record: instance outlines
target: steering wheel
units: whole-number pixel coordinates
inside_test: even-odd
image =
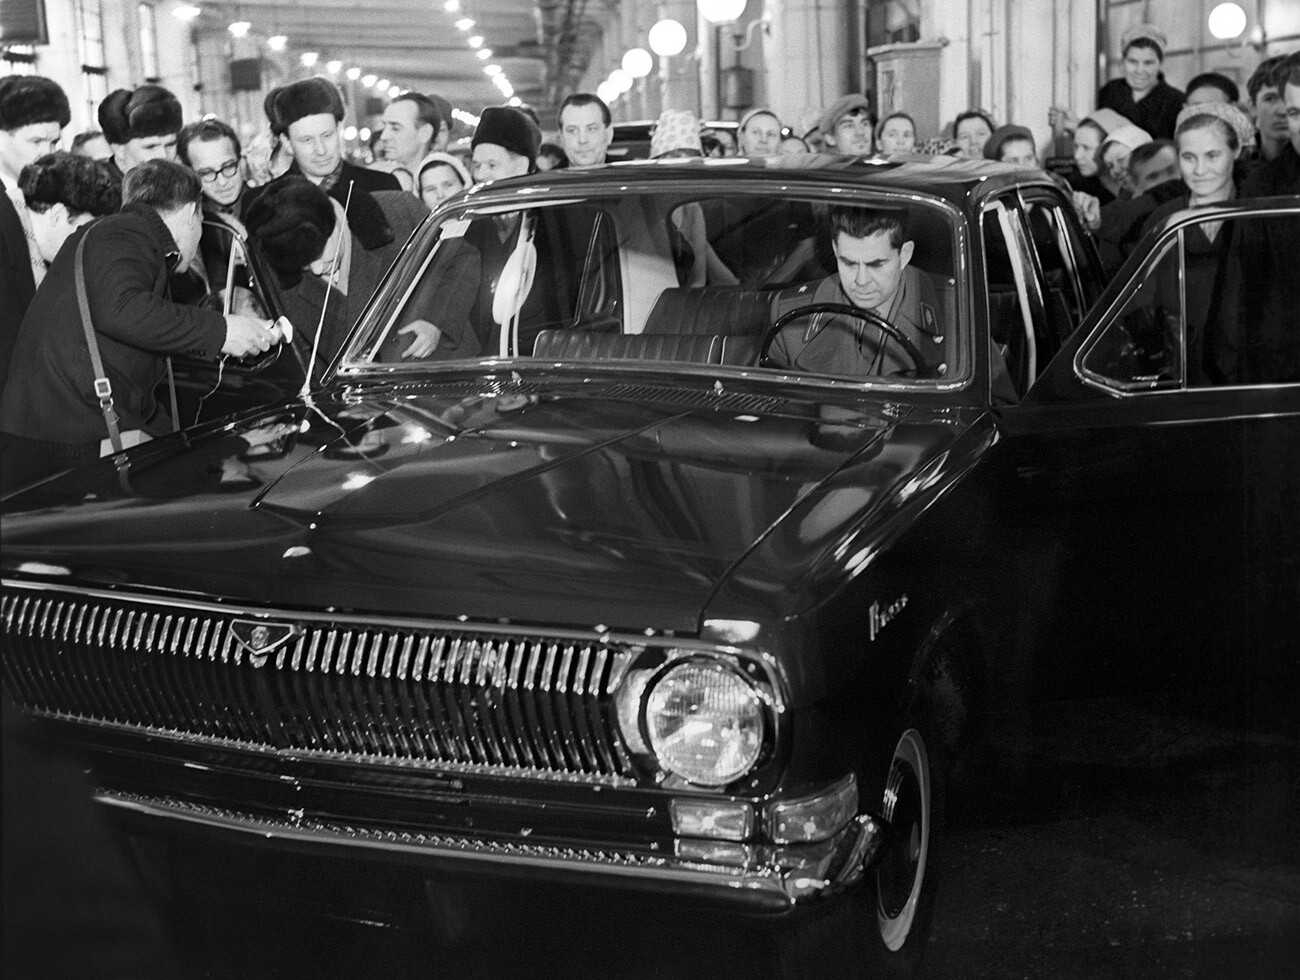
[[[770,347],[783,328],[791,322],[802,317],[822,313],[841,314],[853,317],[879,329],[898,344],[912,363],[915,376],[922,377],[927,376],[931,370],[919,348],[892,323],[874,311],[839,303],[815,303],[791,310],[779,317],[764,335],[759,349],[758,367],[787,366],[773,364],[770,359]]]

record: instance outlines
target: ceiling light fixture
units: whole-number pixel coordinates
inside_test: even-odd
[[[459,30],[465,33],[475,26],[475,21],[469,18],[461,18],[455,22],[454,26]]]
[[[447,0],[444,4],[444,10],[449,13],[457,13],[461,8],[459,0]]]
[[[325,68],[331,74],[337,74],[342,70],[343,62],[337,59],[327,62]]]
[[[360,80],[362,85],[369,88],[374,86],[378,78],[374,73],[363,76]]]
[[[481,60],[486,60],[492,57],[493,53],[492,49],[487,48],[483,48],[476,51],[476,56]]]
[[[245,21],[237,21],[231,23],[228,27],[229,33],[236,38],[242,38],[246,36],[252,27],[251,22]]]
[[[346,73],[348,79],[355,81],[361,77],[361,68],[353,66],[349,68]]]
[[[267,38],[267,44],[270,49],[275,52],[282,52],[286,49],[288,42],[288,37],[282,34],[278,34]]]
[[[484,42],[483,36],[479,35],[473,35],[467,39],[468,45],[472,48],[480,48]]]
[[[201,14],[201,8],[190,4],[183,4],[173,9],[172,14],[178,19],[185,21],[191,21],[196,18]]]
[[[494,64],[484,65],[483,72],[489,76],[493,76],[500,75],[503,70],[499,65]]]
[[[301,53],[300,62],[303,67],[310,68],[315,66],[319,58],[318,52],[309,51]]]

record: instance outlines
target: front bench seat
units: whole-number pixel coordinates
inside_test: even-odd
[[[770,322],[772,290],[758,290],[716,287],[684,287],[667,288],[661,292],[648,316],[644,332],[648,334],[702,334],[728,336],[747,335],[761,336]]]
[[[607,360],[616,359],[678,361],[706,364],[721,363],[723,338],[713,335],[671,334],[617,334],[579,330],[546,329],[538,333],[532,357],[550,360]]]

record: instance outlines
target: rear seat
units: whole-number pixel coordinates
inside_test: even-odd
[[[536,340],[533,353],[534,358],[562,360],[596,360],[619,359],[679,361],[707,364],[721,363],[724,338],[712,335],[672,334],[665,333],[624,335],[582,330],[547,329],[540,332]]]

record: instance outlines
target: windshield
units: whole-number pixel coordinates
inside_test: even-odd
[[[932,202],[884,194],[847,200],[809,195],[777,198],[748,193],[709,196],[696,189],[634,191],[493,207],[472,199],[424,228],[369,312],[342,363],[343,369],[397,371],[455,360],[524,356],[554,362],[670,362],[928,386],[960,380],[967,372],[969,342],[958,333],[957,233],[952,213]]]

